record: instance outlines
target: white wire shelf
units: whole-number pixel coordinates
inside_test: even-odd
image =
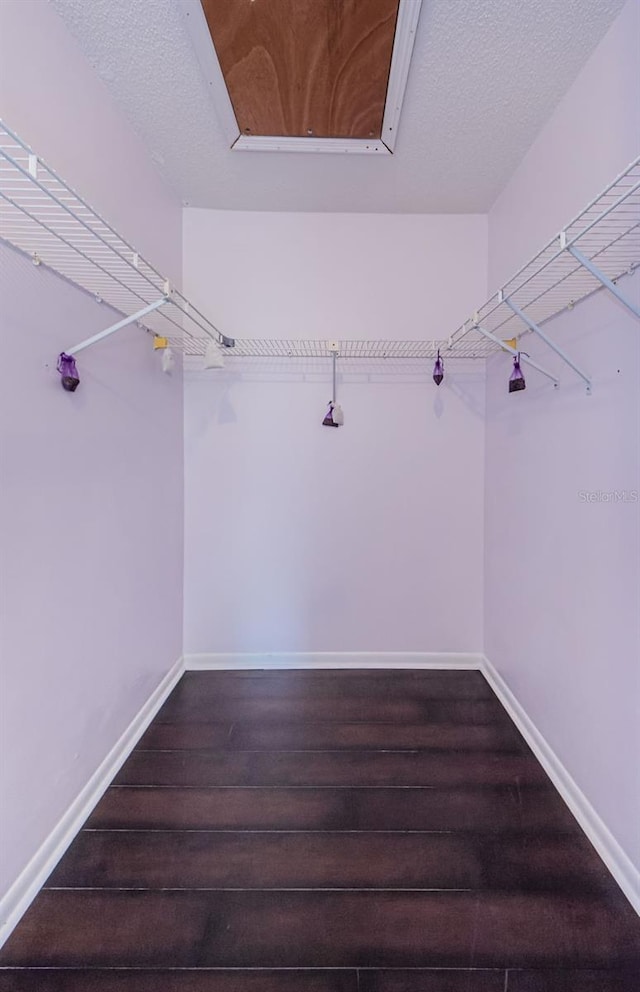
[[[212,339],[219,342],[223,339],[222,333],[177,290],[62,179],[48,166],[14,133],[0,120],[0,238],[27,255],[37,264],[42,264],[128,318],[168,294],[167,302],[140,321],[141,325],[186,350],[204,351],[205,344]]]
[[[203,356],[211,339],[224,346],[228,358],[331,358],[333,351],[328,341],[296,339],[242,338],[231,341],[178,291],[32,150],[0,120],[0,239],[130,318],[152,304],[161,304],[138,321],[143,327],[166,338],[189,356]],[[600,274],[614,282],[640,265],[640,158],[635,161],[471,317],[448,338],[441,340],[339,340],[337,353],[341,359],[433,360],[439,349],[445,358],[484,359],[502,348],[501,341],[520,336],[530,330],[511,304],[538,327],[601,287],[601,281],[584,265],[596,264]],[[497,340],[479,334],[477,324]],[[583,255],[580,262],[571,252],[576,249]]]
[[[340,359],[352,360],[391,360],[432,359],[436,357],[438,350],[444,349],[446,342],[438,340],[342,340],[337,342],[337,354]],[[334,353],[328,341],[296,339],[236,339],[234,348],[224,355],[230,357],[299,359],[314,358],[331,358]],[[450,357],[463,358],[476,358],[487,357],[489,341],[475,341],[461,342],[460,348]]]
[[[614,283],[640,266],[640,159],[639,157],[532,259],[525,265],[467,321],[449,339],[450,355],[455,354],[464,343],[480,337],[473,325],[477,324],[501,339],[512,339],[530,331],[513,311],[506,300],[511,300],[537,326],[543,325],[553,317],[576,304],[603,286],[602,282],[571,254],[570,248],[575,248],[606,277]],[[491,350],[500,350],[498,344],[488,341]]]

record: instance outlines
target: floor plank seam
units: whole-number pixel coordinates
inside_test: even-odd
[[[250,886],[147,886],[44,886],[42,891],[55,892],[257,892],[261,893],[274,892],[302,892],[307,893],[318,892],[322,893],[339,892],[364,892],[368,893],[383,892],[409,893],[422,892],[437,893],[441,892],[452,893],[485,893],[493,890],[487,890],[459,887],[365,887],[361,886],[353,887],[285,886],[266,886],[262,887]]]
[[[542,836],[568,840],[575,837],[575,832],[568,829],[555,828],[542,833],[536,828],[515,828],[496,831],[490,828],[483,829],[477,827],[454,829],[430,828],[432,829],[386,828],[342,828],[338,827],[314,828],[300,828],[284,827],[280,828],[258,827],[202,827],[196,828],[180,827],[108,826],[83,827],[78,836],[88,833],[101,833],[188,832],[196,832],[226,834],[247,833],[336,834],[388,834],[393,835],[414,834],[437,835],[444,834],[469,839],[474,837],[491,839],[498,833],[508,839],[534,840]]]
[[[212,966],[203,965],[195,966],[164,966],[159,968],[148,965],[0,965],[0,972],[46,971],[99,972],[140,972],[185,973],[250,972],[254,973],[293,972],[321,972],[374,973],[382,971],[386,972],[443,973],[463,974],[476,973],[489,974],[502,973],[503,969],[499,967],[439,966],[422,965],[418,966],[399,965],[361,966],[348,965],[306,966],[297,965],[289,966],[232,966],[228,965]],[[548,969],[534,969],[542,972]],[[606,973],[606,969],[597,969]]]
[[[194,785],[174,784],[166,785],[122,783],[123,784],[112,784],[109,788],[113,790],[139,789],[158,790],[172,789],[209,791],[218,790],[344,790],[352,791],[373,790],[408,790],[419,791],[434,790],[442,787],[438,785],[300,785],[258,785],[250,784],[232,785],[228,784],[220,785]]]

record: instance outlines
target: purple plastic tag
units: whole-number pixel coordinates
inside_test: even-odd
[[[509,393],[526,389],[526,382],[520,366],[520,354],[514,357],[514,367],[509,382]]]
[[[436,361],[434,365],[433,374],[433,379],[435,383],[439,386],[443,380],[444,376],[444,365],[442,360],[440,356],[440,352],[438,350]]]
[[[61,376],[62,385],[65,390],[73,392],[78,386],[80,381],[75,360],[73,357],[63,352],[58,356],[57,369]]]

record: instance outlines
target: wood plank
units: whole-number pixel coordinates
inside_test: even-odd
[[[447,888],[610,893],[615,887],[605,867],[579,832],[559,836],[530,834],[503,835],[464,833],[265,833],[94,830],[82,831],[46,884],[50,887],[143,888]]]
[[[494,787],[480,788],[319,788],[173,788],[111,787],[87,821],[87,828],[116,829],[143,829],[374,830],[511,830],[574,831],[576,821],[551,787]]]
[[[12,966],[73,967],[235,967],[324,968],[375,967],[623,968],[639,968],[638,918],[623,898],[506,894],[386,892],[243,892],[44,890],[0,953],[0,964]]]
[[[505,988],[510,992],[637,992],[639,972],[619,969],[580,970],[508,971],[509,984],[505,987],[505,971],[501,969],[463,969],[375,970],[371,969],[314,971],[280,970],[238,970],[228,971],[213,969],[179,970],[160,970],[14,969],[0,970],[0,992],[504,992]]]
[[[356,833],[237,833],[85,831],[81,834],[47,883],[49,887],[222,888],[482,888],[482,863],[471,839],[446,834]]]
[[[249,752],[237,751],[157,751],[137,750],[132,754],[115,779],[115,784],[147,786],[213,786],[236,785],[305,786],[506,785],[548,784],[547,777],[533,756],[487,752],[432,752],[303,751]]]
[[[216,749],[222,747],[228,747],[232,727],[231,723],[218,724],[170,725],[159,724],[154,720],[138,742],[138,748],[144,749],[186,748],[195,747],[205,749]]]
[[[402,970],[360,970],[359,975],[359,992],[505,992],[505,972],[501,969],[488,970],[470,969],[463,970],[419,969],[410,971]]]
[[[281,723],[236,723],[227,725],[223,732],[224,725],[190,722],[162,724],[154,722],[140,741],[139,747],[143,749],[215,749],[221,746],[235,750],[372,750],[488,751],[530,753],[522,737],[510,722],[475,726],[470,724],[443,723],[439,724],[399,724],[331,723],[327,724]]]
[[[608,968],[604,970],[546,970],[542,971],[520,970],[509,970],[508,992],[637,992],[640,982],[640,966],[629,969]]]
[[[311,670],[284,669],[280,670],[186,671],[172,692],[175,697],[194,697],[239,699],[254,698],[296,699],[302,697],[325,699],[366,697],[374,699],[382,696],[395,699],[444,700],[465,700],[486,699],[498,701],[481,672],[474,670],[420,670],[315,669]]]
[[[382,694],[379,698],[356,697],[317,698],[313,695],[278,698],[248,698],[238,699],[201,695],[175,694],[163,705],[156,718],[157,723],[202,722],[252,722],[355,723],[463,723],[477,725],[500,722],[507,723],[509,718],[497,700],[472,700],[391,698]]]
[[[358,992],[356,971],[318,971],[240,970],[232,971],[203,969],[194,971],[158,970],[94,970],[45,969],[29,970],[0,971],[0,992]]]
[[[381,131],[399,0],[277,0],[249,3],[236,0],[203,0],[203,7],[240,130],[245,134],[297,136],[379,138]]]
[[[334,724],[248,723],[239,722],[233,725],[228,742],[229,747],[241,749],[299,749],[306,750],[343,749],[406,749],[451,750],[528,751],[523,739],[511,723],[481,725],[450,723],[426,724],[394,724],[338,723]]]

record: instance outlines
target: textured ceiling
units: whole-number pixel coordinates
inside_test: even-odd
[[[484,212],[489,208],[552,111],[622,7],[625,0],[424,0],[394,156],[363,156],[229,151],[179,12],[180,0],[50,0],[146,145],[158,167],[185,204],[204,207],[252,210],[407,212]]]

